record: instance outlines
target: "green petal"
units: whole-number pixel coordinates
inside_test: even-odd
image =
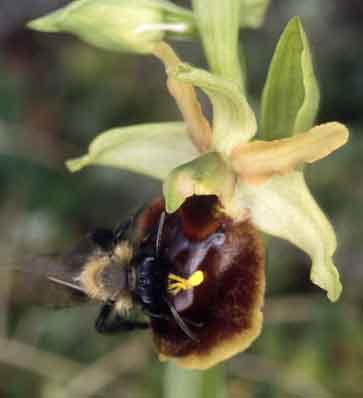
[[[101,48],[114,51],[131,51],[141,53],[150,53],[155,43],[162,39],[166,31],[171,31],[175,35],[184,35],[189,36],[195,34],[194,19],[192,13],[165,0],[77,0],[67,6],[36,20],[32,21],[29,25],[32,29],[49,32],[67,32],[72,33],[87,42]]]
[[[166,210],[169,212],[174,212],[181,206],[186,198],[195,195],[217,195],[220,199],[222,203],[229,201],[233,193],[235,185],[235,176],[227,168],[224,162],[217,153],[211,152],[197,158],[190,162],[182,165],[173,170],[169,175],[164,184],[163,190],[166,203]]]
[[[315,201],[306,185],[302,172],[293,172],[288,175],[275,177],[259,187],[240,182],[237,187],[234,202],[235,211],[245,208],[249,209],[254,224],[263,231],[267,233],[289,241],[307,253],[312,258],[311,281],[326,291],[330,301],[336,301],[339,297],[342,290],[338,272],[333,262],[332,257],[336,248],[336,239],[334,230],[324,214]]]
[[[276,49],[270,66],[267,80],[263,91],[262,104],[261,127],[262,138],[268,140],[283,138],[298,132],[304,132],[312,127],[318,110],[319,102],[319,90],[314,72],[307,38],[299,18],[295,17],[289,22],[280,39]]]
[[[262,24],[264,20],[266,12],[270,2],[270,0],[240,0],[242,5],[241,4],[240,26],[243,28],[255,28],[253,29],[259,28]]]
[[[245,97],[241,92],[238,86],[234,82],[212,74],[204,70],[195,68],[182,62],[178,67],[167,71],[178,80],[195,85],[203,90],[209,97],[213,105],[213,148],[224,157],[228,158],[235,147],[250,140],[255,134],[257,129],[256,118]]]
[[[86,166],[94,165],[113,166],[111,167],[123,168],[150,176],[159,179],[165,179],[171,170],[176,167],[195,158],[199,154],[188,137],[184,123],[178,122],[171,123],[145,124],[113,129],[100,134],[91,143],[87,154],[79,158],[67,161],[67,166],[72,172],[77,171]]]

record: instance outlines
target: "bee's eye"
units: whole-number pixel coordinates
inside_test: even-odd
[[[154,267],[155,262],[155,258],[153,257],[145,257],[147,258],[143,259],[141,266],[141,270],[149,270],[149,269]]]

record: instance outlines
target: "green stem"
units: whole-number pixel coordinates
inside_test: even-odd
[[[196,25],[195,20],[194,14],[190,11],[178,6],[165,3],[163,19],[166,24],[176,25],[180,25],[180,30],[173,30],[168,32],[168,36],[169,38],[185,40],[192,39],[199,39],[199,33]]]
[[[170,362],[165,368],[164,383],[164,398],[225,398],[224,370],[221,364],[205,371],[188,370],[180,368]]]
[[[239,42],[238,44],[241,4],[241,0],[193,0],[193,9],[202,40],[207,59],[212,72],[219,75],[232,80],[240,86],[243,91],[245,87],[245,80],[240,63],[239,54]]]

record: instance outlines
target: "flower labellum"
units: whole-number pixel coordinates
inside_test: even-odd
[[[263,245],[259,233],[249,221],[236,223],[219,210],[219,204],[217,196],[193,196],[187,199],[177,212],[166,215],[161,241],[160,256],[164,258],[168,266],[167,296],[174,308],[193,334],[194,339],[187,335],[173,319],[164,319],[152,318],[151,324],[154,341],[161,359],[173,359],[180,365],[187,368],[206,369],[246,349],[260,333],[262,322],[262,309],[265,286],[265,276],[264,269],[265,261]],[[164,207],[163,201],[159,201],[150,207],[143,216],[141,229],[149,244],[154,245],[157,238],[155,226]]]

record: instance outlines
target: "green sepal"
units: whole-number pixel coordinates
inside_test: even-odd
[[[186,198],[195,195],[217,195],[222,203],[227,202],[233,193],[235,182],[235,176],[227,167],[225,163],[216,152],[211,152],[197,158],[190,162],[182,165],[173,170],[169,175],[164,183],[163,189],[166,205],[167,212],[171,213],[177,210],[183,203]]]
[[[100,134],[91,143],[87,154],[79,158],[66,161],[67,167],[73,172],[77,171],[87,166],[94,165],[100,165],[121,168],[147,175],[162,180],[166,178],[170,171],[176,167],[197,157],[198,153],[189,138],[185,124],[181,122],[169,122],[165,123],[144,124],[113,129]]]
[[[237,185],[234,197],[230,207],[237,213],[245,208],[249,210],[251,219],[254,225],[265,233],[287,240],[311,256],[312,266],[310,275],[312,282],[327,291],[328,298],[332,301],[336,301],[340,296],[342,288],[338,272],[332,260],[337,245],[334,230],[324,214],[315,201],[306,185],[303,174],[297,171],[284,176],[275,176],[262,185],[251,185],[240,181]]]
[[[213,106],[213,148],[224,157],[228,158],[235,147],[250,140],[255,135],[257,128],[256,119],[254,113],[248,103],[246,98],[241,92],[238,86],[232,81],[210,73],[204,70],[196,68],[184,63],[182,63],[175,68],[168,71],[175,79],[197,86],[202,89],[209,97]]]
[[[317,81],[314,72],[308,41],[299,18],[295,17],[287,25],[279,41],[272,60],[263,92],[262,101],[261,124],[261,138],[267,140],[285,138],[295,133],[307,131],[313,126],[318,110],[320,96]]]
[[[29,23],[29,27],[36,30],[48,32],[65,32],[72,33],[88,43],[107,50],[116,51],[128,51],[140,53],[148,53],[152,51],[154,45],[164,38],[167,31],[173,32],[173,35],[185,35],[189,37],[195,35],[194,17],[191,12],[165,0],[77,0],[64,7],[44,17],[39,18]]]
[[[243,28],[251,28],[255,29],[260,27],[263,23],[270,1],[271,0],[241,0],[240,26]]]

